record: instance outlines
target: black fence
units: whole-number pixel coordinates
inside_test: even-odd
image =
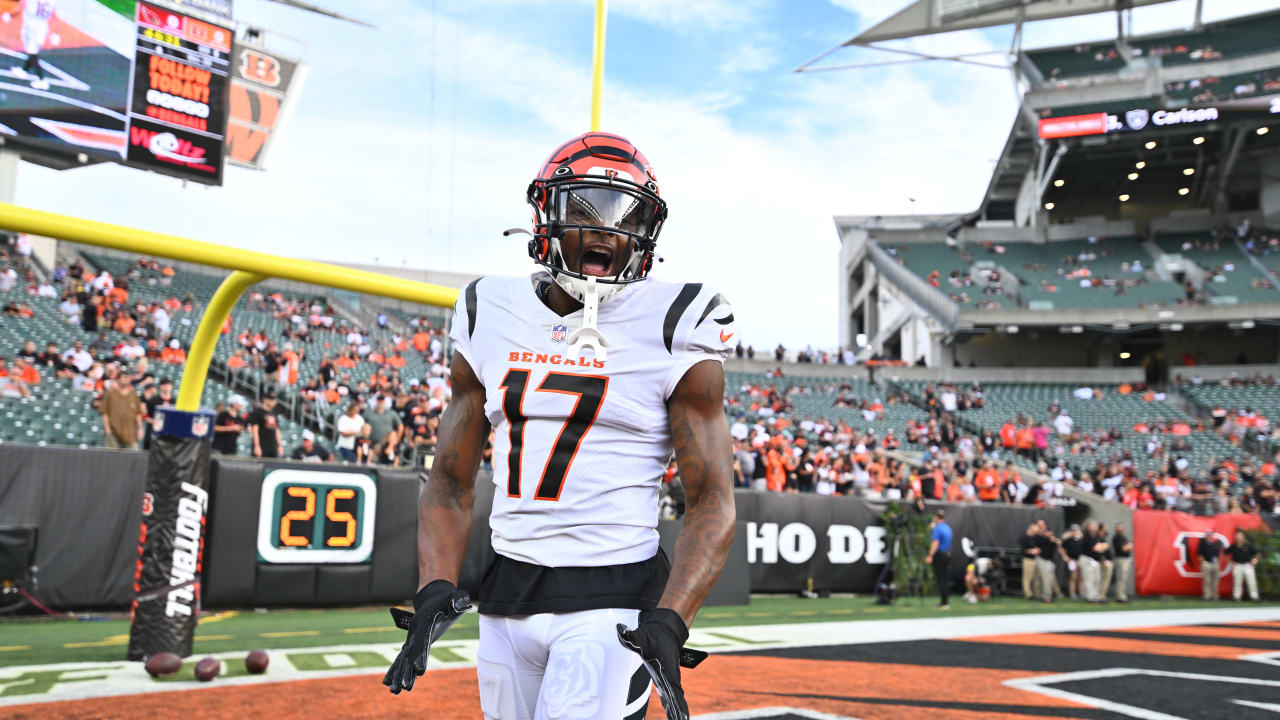
[[[404,601],[417,589],[417,500],[422,481],[416,472],[351,466],[280,463],[234,458],[212,460],[201,596],[203,607],[320,606]],[[36,596],[47,605],[60,608],[125,608],[132,599],[148,456],[142,453],[0,445],[0,528],[33,528],[38,531]],[[880,518],[886,506],[859,498],[737,492],[738,525],[729,561],[710,599],[711,604],[746,604],[749,592],[792,593],[806,590],[871,593],[891,551]],[[929,504],[946,508],[955,539],[952,575],[960,578],[970,557],[1015,549],[1029,522],[1043,517],[1057,535],[1064,529],[1063,509],[1022,506]],[[477,478],[476,521],[459,584],[475,590],[491,556],[487,519],[494,489],[490,476]],[[681,527],[677,520],[659,524],[661,543],[670,556]],[[351,488],[351,494],[329,496],[333,487]]]

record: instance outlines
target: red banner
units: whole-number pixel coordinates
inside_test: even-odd
[[[1217,534],[1224,547],[1231,544],[1236,529],[1253,530],[1266,527],[1261,518],[1254,514],[1226,514],[1209,517],[1201,517],[1179,512],[1147,510],[1136,510],[1133,515],[1134,568],[1137,593],[1141,595],[1201,595],[1200,559],[1198,553],[1200,540],[1207,531]],[[1218,595],[1229,594],[1231,589],[1230,562],[1224,552],[1218,561],[1222,570]]]
[[[1099,134],[1105,134],[1107,130],[1107,113],[1102,112],[1093,114],[1048,118],[1039,120],[1039,138],[1047,139]]]

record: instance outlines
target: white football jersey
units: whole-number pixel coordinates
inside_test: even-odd
[[[495,430],[493,457],[495,493],[490,522],[494,550],[508,558],[547,567],[616,565],[648,560],[658,551],[658,493],[672,449],[666,401],[688,369],[702,360],[728,358],[736,333],[731,307],[717,291],[698,283],[665,283],[651,278],[628,285],[599,306],[597,326],[608,340],[607,360],[598,361],[587,348],[577,362],[567,360],[568,336],[581,325],[581,310],[561,318],[536,296],[537,282],[550,276],[540,272],[528,278],[481,277],[459,294],[450,335],[456,350],[464,357],[486,389],[485,413]]]

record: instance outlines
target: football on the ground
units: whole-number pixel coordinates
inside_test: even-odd
[[[221,670],[221,664],[218,659],[211,657],[205,657],[198,662],[195,668],[194,675],[197,680],[203,682],[211,681],[219,675]]]
[[[265,650],[258,649],[250,652],[245,659],[245,667],[248,672],[252,674],[260,674],[266,671],[269,661],[269,656]]]
[[[147,673],[153,677],[166,678],[176,675],[182,667],[182,659],[172,652],[162,652],[151,656],[145,661],[144,666]]]

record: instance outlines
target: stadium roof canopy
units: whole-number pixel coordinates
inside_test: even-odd
[[[1020,25],[1025,22],[1062,18],[1164,3],[1172,0],[915,0],[899,12],[843,43],[826,51],[797,68],[796,72],[841,69],[851,66],[814,67],[815,63],[841,47],[861,46],[916,56],[916,60],[950,60],[987,65],[967,58],[993,53],[975,53],[950,56],[935,56],[872,45],[878,42],[1011,24]]]

